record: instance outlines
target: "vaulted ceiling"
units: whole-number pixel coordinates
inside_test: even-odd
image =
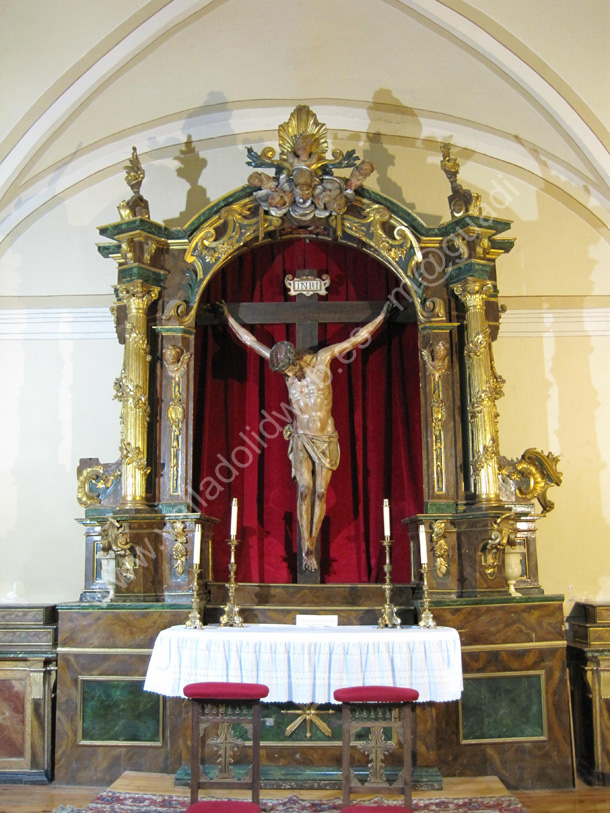
[[[396,143],[416,147],[449,140],[501,168],[553,186],[606,230],[610,222],[610,72],[607,55],[610,5],[606,0],[443,0],[309,0],[308,4],[285,0],[109,0],[6,0],[0,3],[0,66],[4,80],[0,86],[0,239],[33,220],[46,204],[121,169],[134,143],[149,160],[174,154],[187,138],[209,151],[229,143],[273,142],[277,126],[297,103],[309,103],[331,130],[346,139],[350,133],[372,133]]]

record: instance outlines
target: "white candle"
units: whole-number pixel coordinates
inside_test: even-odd
[[[420,557],[421,565],[427,564],[427,543],[425,529],[424,525],[420,523],[419,528]]]
[[[237,498],[233,498],[232,505],[231,517],[230,532],[230,537],[235,539],[237,530],[237,523],[238,503]]]
[[[383,511],[384,533],[385,539],[389,539],[391,534],[390,529],[390,513],[389,500],[384,498],[383,503]]]
[[[193,541],[193,565],[200,565],[201,541],[201,525],[196,525]]]

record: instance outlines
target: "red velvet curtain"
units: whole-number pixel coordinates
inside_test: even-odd
[[[228,578],[230,504],[234,496],[239,502],[237,582],[296,583],[296,492],[282,428],[290,419],[286,386],[282,375],[271,372],[266,361],[242,345],[225,326],[197,328],[194,489],[199,491],[199,510],[221,519],[214,536],[214,579],[224,581]],[[341,462],[329,485],[326,516],[321,531],[321,582],[360,583],[383,581],[383,498],[390,498],[393,540],[393,582],[410,582],[408,536],[400,520],[423,510],[418,348],[416,326],[384,323],[368,347],[357,350],[351,362],[333,361],[333,415],[339,435]],[[305,267],[330,276],[329,301],[385,300],[396,284],[396,277],[372,257],[349,247],[317,241],[298,240],[259,246],[223,268],[210,283],[204,301],[251,302],[290,300],[283,280],[286,274]],[[248,328],[268,346],[285,339],[295,342],[295,325],[255,325]],[[326,345],[347,339],[356,325],[327,324],[319,327],[319,344]]]

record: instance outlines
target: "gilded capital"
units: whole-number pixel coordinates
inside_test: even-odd
[[[493,292],[494,287],[492,283],[486,280],[473,277],[469,277],[463,281],[452,286],[452,289],[464,304],[468,310],[483,309],[486,300]]]
[[[159,297],[160,288],[149,284],[141,280],[136,280],[115,286],[119,301],[126,304],[129,311],[146,312],[150,304]]]

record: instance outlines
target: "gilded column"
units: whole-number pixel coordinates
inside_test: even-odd
[[[477,502],[495,503],[500,502],[498,460],[499,452],[497,398],[501,396],[503,380],[496,373],[493,363],[490,332],[485,313],[485,302],[493,290],[493,284],[483,279],[470,277],[451,287],[466,307],[466,343],[464,351],[467,368],[468,413],[471,473]]]
[[[120,446],[122,473],[122,494],[121,507],[136,507],[145,505],[146,489],[146,479],[150,471],[147,462],[147,439],[150,410],[148,395],[150,357],[149,352],[147,311],[150,304],[158,297],[160,288],[148,284],[140,280],[130,282],[116,286],[119,304],[125,304],[126,312],[124,361],[120,378],[115,381],[115,398],[121,402],[121,442]]]

